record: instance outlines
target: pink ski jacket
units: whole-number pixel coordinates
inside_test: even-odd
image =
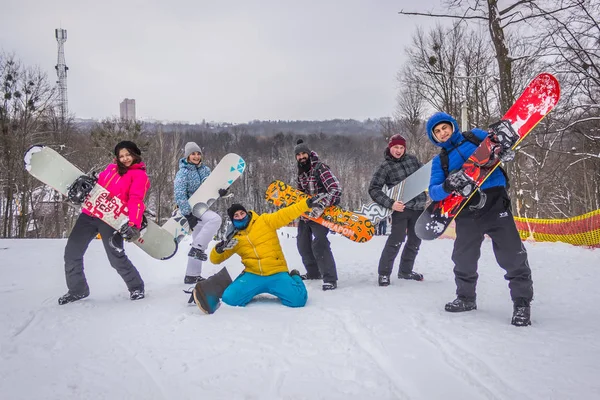
[[[129,224],[140,228],[145,208],[144,199],[147,192],[150,187],[150,183],[146,171],[145,163],[141,162],[130,166],[127,172],[122,177],[118,173],[118,168],[116,164],[110,164],[99,175],[97,183],[107,189],[113,195],[119,198],[128,208]],[[87,210],[83,209],[84,213],[91,215]]]

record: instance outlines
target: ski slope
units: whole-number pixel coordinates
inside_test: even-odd
[[[600,399],[600,306],[600,252],[563,244],[527,243],[536,296],[532,306],[532,326],[523,329],[509,325],[512,308],[502,270],[496,265],[489,240],[484,242],[480,264],[477,311],[453,315],[442,310],[445,303],[455,298],[451,258],[452,240],[424,241],[414,269],[426,275],[423,282],[396,280],[397,265],[391,287],[377,287],[377,262],[386,237],[374,237],[369,243],[357,244],[335,234],[331,239],[340,277],[338,291],[322,292],[319,281],[308,281],[309,301],[304,309],[288,309],[266,294],[242,309],[224,305],[213,315],[204,315],[182,291],[188,244],[183,244],[174,259],[156,261],[131,244],[126,250],[146,282],[146,299],[130,302],[124,283],[108,263],[101,242],[95,239],[86,253],[86,272],[91,291],[88,299],[58,307],[57,298],[66,292],[63,268],[63,252],[66,240],[0,240],[0,398],[4,399],[474,399]],[[279,235],[290,266],[304,271],[296,249],[294,228],[284,228]],[[225,264],[234,278],[243,269],[236,255]],[[204,276],[221,269],[206,262]]]

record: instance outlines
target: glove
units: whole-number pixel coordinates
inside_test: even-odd
[[[227,250],[231,250],[232,249],[237,245],[238,241],[237,239],[233,238],[228,241],[223,240],[218,243],[215,247],[215,251],[220,254]]]
[[[454,193],[463,197],[467,197],[471,195],[476,188],[475,182],[461,169],[452,173],[450,173],[442,185],[443,189],[447,192]]]
[[[220,197],[225,197],[228,193],[228,189],[220,189],[219,188],[218,193]]]
[[[324,193],[321,193],[314,196],[307,198],[306,203],[309,208],[313,208],[317,207],[322,209],[326,208],[325,199],[328,195]]]
[[[140,230],[136,227],[128,224],[121,228],[120,233],[124,240],[129,241],[127,242],[132,242],[136,240],[140,237]]]
[[[188,223],[190,230],[193,230],[196,226],[197,225],[199,220],[197,217],[190,213],[191,214],[184,215],[184,216],[188,222]]]

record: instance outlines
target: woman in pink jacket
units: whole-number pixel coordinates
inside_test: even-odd
[[[128,208],[129,225],[122,230],[120,234],[113,236],[115,230],[100,219],[93,216],[85,209],[79,216],[68,239],[64,254],[66,279],[68,292],[57,300],[60,305],[79,300],[89,296],[89,288],[85,277],[83,258],[88,246],[93,239],[100,233],[109,261],[123,279],[130,293],[130,300],[136,300],[144,298],[144,283],[138,271],[122,250],[118,250],[114,247],[123,248],[123,237],[130,241],[138,239],[145,208],[143,200],[150,185],[140,151],[136,144],[130,141],[122,141],[116,145],[114,152],[116,159],[114,164],[109,164],[104,171],[99,174],[97,183],[104,187],[113,195],[119,198]]]

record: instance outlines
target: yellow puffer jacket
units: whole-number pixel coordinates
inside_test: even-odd
[[[245,267],[244,271],[263,276],[267,276],[282,272],[288,272],[288,268],[277,234],[276,230],[288,224],[309,210],[305,200],[295,204],[282,209],[274,213],[257,215],[254,211],[249,211],[251,220],[247,228],[238,232],[234,236],[238,241],[235,247],[220,254],[213,248],[210,254],[210,261],[214,264],[219,264],[235,254],[240,256]]]

